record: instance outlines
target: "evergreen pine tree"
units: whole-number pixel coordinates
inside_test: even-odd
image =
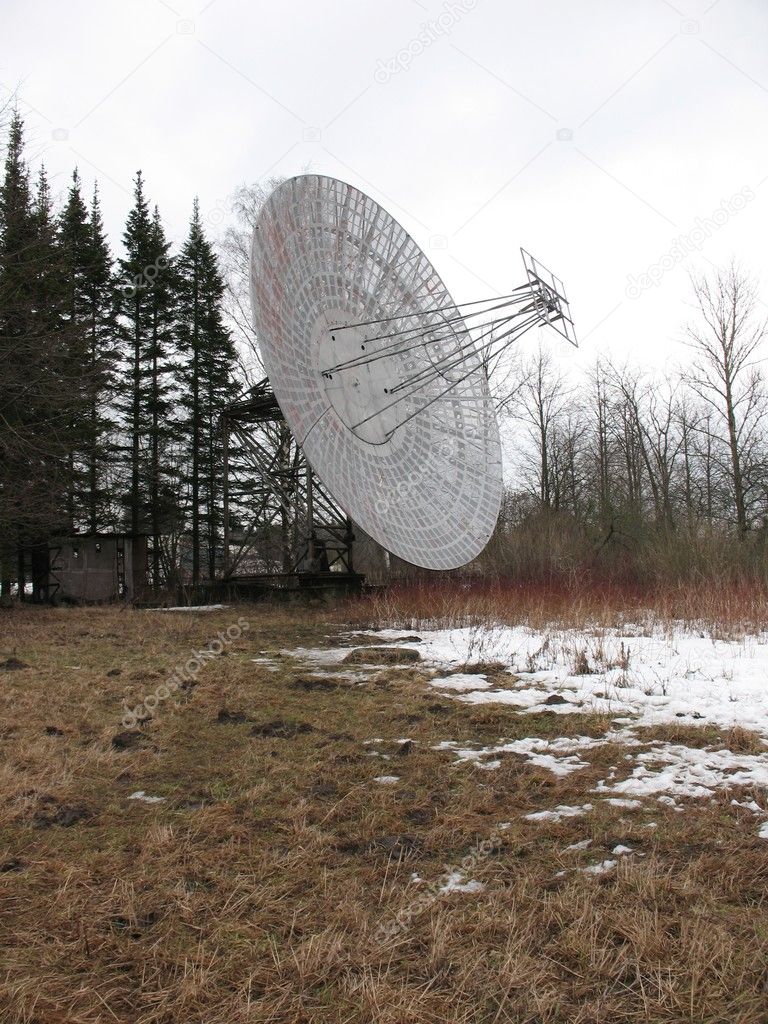
[[[29,175],[23,156],[23,122],[17,113],[11,122],[2,183],[0,187],[0,362],[5,369],[0,380],[0,524],[3,595],[10,593],[18,521],[23,504],[27,472],[24,464],[26,444],[28,383],[23,367],[29,343],[31,304],[31,292],[25,261],[34,244],[35,231]]]
[[[69,457],[71,482],[68,506],[71,520],[93,532],[106,525],[109,515],[109,495],[107,489],[107,474],[111,460],[109,438],[113,428],[109,408],[114,380],[114,293],[111,271],[111,259],[104,232],[96,190],[90,212],[83,200],[79,176],[76,170],[59,223],[67,350],[71,367],[78,375],[73,390],[72,446]]]
[[[40,541],[63,526],[63,500],[67,485],[66,456],[70,424],[68,409],[70,392],[66,361],[63,357],[61,323],[61,292],[58,275],[58,248],[47,179],[42,171],[34,196],[24,155],[23,121],[17,112],[11,122],[3,176],[0,185],[0,364],[4,368],[0,380],[0,527],[3,593],[8,593],[12,577],[13,549],[32,541]],[[24,580],[20,563],[19,580]]]
[[[127,386],[120,389],[124,397],[118,403],[127,442],[124,448],[127,466],[127,524],[131,533],[137,534],[145,531],[146,525],[142,513],[141,486],[141,439],[145,425],[142,415],[142,399],[144,371],[143,357],[150,331],[151,323],[145,269],[151,265],[151,221],[148,205],[144,195],[143,177],[139,170],[136,177],[134,193],[134,205],[128,216],[123,238],[126,255],[119,261],[120,281],[118,292],[119,326],[118,335],[122,344],[122,368]]]
[[[136,178],[133,209],[129,213],[123,238],[126,254],[120,261],[119,314],[119,334],[123,347],[123,368],[128,385],[119,407],[128,442],[126,447],[128,475],[127,507],[129,528],[132,533],[149,532],[152,537],[152,564],[153,584],[158,587],[161,576],[161,538],[174,513],[174,491],[164,457],[174,436],[172,413],[174,383],[175,271],[157,207],[151,216],[144,192],[143,178],[140,171]]]
[[[66,202],[59,221],[59,237],[61,252],[63,315],[69,363],[80,370],[72,398],[72,420],[70,426],[70,446],[67,456],[69,471],[67,502],[67,515],[71,530],[81,521],[81,509],[86,481],[83,454],[86,443],[88,401],[90,389],[87,341],[87,299],[85,293],[86,266],[89,254],[89,231],[87,210],[81,194],[79,175],[75,170]]]
[[[40,506],[44,508],[49,527],[75,529],[68,499],[73,489],[72,466],[69,457],[77,431],[78,392],[81,385],[79,364],[71,359],[69,348],[69,332],[65,314],[66,298],[62,275],[62,258],[60,238],[45,168],[41,167],[38,175],[33,204],[35,239],[28,267],[32,293],[31,326],[32,362],[36,369],[35,385],[30,394],[28,413],[46,439],[41,443],[36,439],[35,444],[38,449],[39,481],[34,484],[35,488],[46,488]]]
[[[236,357],[233,341],[223,322],[222,307],[224,284],[213,247],[205,236],[199,212],[199,203],[195,198],[189,232],[178,259],[179,292],[178,325],[179,346],[182,356],[182,387],[181,404],[185,414],[183,444],[190,499],[190,523],[193,583],[200,579],[203,546],[207,573],[211,579],[214,575],[221,523],[220,501],[222,456],[219,417],[224,406],[234,398],[233,371]]]
[[[87,476],[85,510],[89,531],[94,532],[112,520],[109,474],[114,464],[110,442],[116,429],[111,407],[114,399],[117,350],[115,338],[115,293],[111,254],[104,230],[97,187],[95,185],[88,222],[88,247],[84,288],[86,303],[89,379],[85,457]]]
[[[145,392],[145,401],[148,424],[148,516],[152,538],[152,562],[153,580],[157,588],[161,574],[161,554],[162,536],[170,532],[176,516],[176,493],[172,459],[168,459],[176,434],[176,424],[173,416],[175,380],[178,370],[175,359],[175,339],[177,290],[176,271],[157,207],[154,207],[150,234],[153,262],[146,272],[150,277],[151,329],[145,353],[148,371]]]

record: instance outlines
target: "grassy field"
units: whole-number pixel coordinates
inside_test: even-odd
[[[596,781],[621,772],[627,751],[619,742],[593,747],[584,768],[563,776],[512,752],[491,772],[440,744],[489,745],[526,738],[602,737],[612,729],[608,715],[520,713],[505,705],[462,703],[428,685],[434,671],[408,654],[409,641],[388,642],[362,631],[372,624],[417,629],[424,595],[387,603],[285,611],[244,605],[203,614],[109,609],[15,609],[1,613],[0,670],[0,1020],[17,1024],[159,1024],[483,1022],[764,1024],[768,1017],[768,842],[758,837],[750,812],[731,801],[765,803],[766,792],[731,787],[710,801],[691,801],[687,813],[661,802],[635,813],[594,796]],[[766,750],[749,730],[721,731],[711,725],[658,726],[650,735],[696,747]],[[467,605],[431,595],[433,613],[461,619]],[[525,815],[592,802],[591,813],[530,819]],[[561,615],[544,595],[535,611],[541,621]],[[158,692],[149,719],[135,720],[131,711]],[[349,647],[350,659],[323,660],[323,651]],[[479,665],[491,681],[506,666]],[[511,620],[521,613],[523,600],[507,608]],[[765,613],[762,604],[744,614],[754,619]]]

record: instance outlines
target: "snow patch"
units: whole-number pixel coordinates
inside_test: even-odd
[[[169,612],[208,612],[212,611],[225,610],[228,606],[221,604],[213,604],[209,605],[189,606],[180,606],[166,607],[150,610],[154,611]]]
[[[421,654],[423,664],[439,669],[464,667],[480,660],[499,660],[510,665],[509,672],[516,677],[507,690],[481,687],[463,692],[458,699],[470,703],[505,703],[538,712],[545,709],[558,714],[593,712],[624,716],[620,724],[654,725],[662,722],[711,723],[725,729],[737,725],[758,731],[768,738],[768,632],[729,641],[689,630],[677,622],[668,627],[625,626],[622,630],[602,629],[585,632],[573,629],[540,631],[521,626],[421,631],[422,642],[412,644]],[[573,675],[574,661],[582,651],[592,674]],[[567,704],[545,705],[546,697],[554,691],[567,698]],[[399,630],[376,632],[379,638],[400,636]]]
[[[756,815],[764,815],[768,814],[768,811],[758,805],[755,800],[747,801],[739,801],[735,799],[731,799],[731,805],[744,808],[749,810]]]
[[[441,894],[446,894],[456,892],[472,893],[481,891],[485,888],[483,883],[475,880],[465,881],[465,874],[460,871],[453,871],[447,876],[446,881],[437,891]]]
[[[547,769],[557,776],[564,776],[589,766],[588,762],[583,760],[578,754],[609,741],[605,738],[599,739],[579,736],[577,737],[563,737],[550,740],[538,738],[528,738],[477,748],[461,747],[456,741],[443,741],[432,748],[439,750],[450,750],[454,752],[458,762],[476,762],[479,767],[496,768],[500,766],[502,760],[483,761],[496,755],[510,753],[525,756],[530,763]]]
[[[596,875],[601,875],[609,872],[616,866],[617,861],[613,859],[606,859],[604,861],[577,869],[580,873]]]
[[[649,797],[663,794],[695,798],[711,797],[718,788],[736,786],[768,786],[768,754],[752,755],[736,754],[728,750],[711,751],[674,744],[655,744],[652,749],[637,754],[635,758],[636,765],[629,778],[609,785],[604,782],[599,783],[596,792],[607,792],[632,796]]]
[[[492,685],[483,674],[476,674],[456,673],[452,675],[435,678],[429,681],[431,686],[448,690],[461,691],[476,691],[488,689]]]
[[[525,820],[538,821],[546,821],[557,822],[565,818],[580,816],[593,809],[593,805],[588,803],[581,806],[558,805],[554,810],[547,810],[531,813],[524,815]]]
[[[294,658],[311,665],[339,664],[349,652],[349,648],[306,648],[300,647],[293,649],[284,649],[279,652],[281,656]]]

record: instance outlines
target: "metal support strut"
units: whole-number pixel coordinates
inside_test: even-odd
[[[388,432],[388,436],[405,423],[442,398],[535,326],[543,324],[553,328],[571,344],[577,345],[573,322],[563,283],[526,251],[521,249],[527,281],[505,295],[454,305],[443,305],[412,312],[398,312],[386,317],[332,326],[328,333],[334,336],[344,331],[365,329],[361,353],[323,369],[322,376],[329,384],[337,378],[343,387],[344,375],[386,360],[398,361],[383,364],[381,372],[391,374],[389,386],[383,388],[383,394],[391,397],[367,416],[350,426],[353,431],[407,400],[421,395],[425,400],[415,411],[408,405]],[[442,378],[448,385],[427,396],[425,390]],[[414,368],[415,356],[422,358]]]

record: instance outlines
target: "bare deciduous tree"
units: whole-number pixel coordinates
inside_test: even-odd
[[[541,504],[544,509],[553,509],[554,490],[552,472],[552,448],[556,424],[572,392],[566,384],[563,374],[555,368],[551,354],[544,349],[540,349],[523,368],[522,384],[519,390],[519,400],[515,414],[527,424],[531,447],[530,458]]]
[[[766,334],[767,321],[758,316],[756,286],[734,263],[728,269],[716,272],[712,277],[694,277],[691,282],[700,319],[687,327],[686,334],[695,354],[693,364],[684,376],[692,391],[715,413],[713,424],[705,428],[714,447],[725,448],[737,528],[741,536],[745,535],[755,514],[754,499],[757,495],[763,460],[759,450],[762,439],[761,413],[765,402],[764,376],[761,365],[760,345]]]
[[[238,345],[241,367],[247,380],[253,381],[265,375],[251,313],[249,288],[251,237],[261,209],[271,193],[284,179],[276,177],[248,185],[244,184],[238,187],[231,196],[229,201],[234,219],[227,229],[219,247],[222,266],[227,288],[225,306]]]

